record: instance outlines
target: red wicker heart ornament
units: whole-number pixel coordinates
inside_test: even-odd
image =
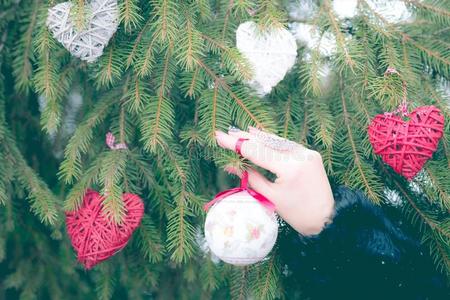
[[[421,170],[423,166],[436,150],[439,141],[443,134],[444,121],[444,117],[440,110],[434,106],[421,106],[408,114],[409,120],[405,121],[402,117],[392,113],[378,114],[372,121],[368,128],[369,140],[373,147],[376,154],[381,155],[383,161],[394,169],[398,173],[410,180]]]
[[[86,269],[90,269],[97,264],[107,259],[125,247],[134,230],[139,226],[144,212],[144,206],[140,197],[134,194],[127,193],[122,196],[125,206],[127,212],[123,220],[123,224],[116,224],[108,219],[102,212],[102,202],[104,198],[97,192],[89,189],[84,196],[82,205],[78,210],[66,213],[66,221],[67,231],[73,247],[77,254],[78,261],[85,266]]]

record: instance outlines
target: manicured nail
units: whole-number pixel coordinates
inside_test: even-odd
[[[216,140],[220,147],[221,145],[222,147],[222,143],[221,142],[225,134],[226,133],[224,133],[220,131],[215,131],[215,136]]]

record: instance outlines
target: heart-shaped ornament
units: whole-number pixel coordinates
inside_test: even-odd
[[[401,117],[393,113],[378,114],[372,121],[368,128],[369,140],[373,147],[375,153],[381,156],[382,160],[394,169],[394,171],[410,180],[420,171],[428,159],[432,157],[437,148],[439,141],[443,134],[444,122],[444,117],[441,111],[434,106],[421,106],[407,115],[409,120],[405,120]]]
[[[104,198],[97,192],[89,189],[84,196],[82,204],[78,210],[66,213],[66,221],[67,231],[73,247],[77,254],[78,261],[85,266],[86,269],[90,269],[97,264],[107,259],[125,247],[135,229],[139,226],[144,213],[144,206],[140,197],[134,194],[127,193],[122,196],[125,205],[126,213],[122,224],[116,224],[107,218],[102,211],[102,202]]]
[[[249,62],[253,70],[253,74],[252,79],[247,83],[252,87],[261,95],[269,93],[273,87],[279,83],[290,69],[294,65],[297,53],[297,47],[295,37],[287,30],[283,28],[275,28],[262,32],[258,28],[255,22],[249,21],[244,23],[240,24],[236,32],[236,47]]]
[[[104,49],[117,29],[118,25],[118,9],[117,0],[93,0],[86,6],[87,17],[86,24],[86,28],[82,30],[77,29],[73,21],[73,12],[71,12],[73,5],[71,2],[64,2],[56,5],[48,10],[48,15],[46,24],[53,35],[72,55],[88,62],[94,62],[98,57],[102,55]]]

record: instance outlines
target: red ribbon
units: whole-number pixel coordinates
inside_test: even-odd
[[[271,201],[261,194],[253,190],[248,187],[248,172],[244,171],[242,176],[241,183],[240,187],[227,190],[223,191],[219,193],[209,202],[204,205],[204,211],[208,211],[211,206],[227,197],[231,195],[242,191],[246,191],[255,199],[262,205],[272,212],[275,211],[275,205]]]
[[[117,143],[116,144],[114,135],[110,132],[109,131],[106,135],[106,143],[108,147],[112,150],[128,149],[127,145],[124,143]]]
[[[246,191],[255,199],[262,205],[270,211],[273,212],[275,211],[275,205],[271,201],[261,194],[253,190],[248,187],[248,172],[244,171],[242,175],[240,187],[227,190],[223,191],[219,193],[209,202],[204,205],[204,210],[207,211],[212,206],[216,203],[231,195],[242,191]],[[241,156],[241,147],[244,141],[248,139],[239,138],[235,146],[235,151]]]

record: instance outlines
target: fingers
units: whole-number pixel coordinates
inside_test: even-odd
[[[257,192],[265,196],[266,197],[276,205],[278,205],[270,198],[274,198],[273,193],[274,183],[271,182],[261,174],[255,170],[251,168],[247,168],[248,176],[248,182],[251,188]],[[243,175],[241,174],[240,174],[236,168],[232,167],[227,167],[225,170],[230,173],[234,174],[240,177]]]
[[[280,174],[280,167],[278,163],[280,160],[279,154],[273,150],[255,141],[254,139],[250,138],[249,140],[244,142],[241,147],[241,152],[242,156],[250,160],[255,164],[276,174]],[[223,148],[235,151],[235,146],[240,136],[234,136],[220,131],[216,131],[216,138],[219,145]],[[241,134],[245,135],[244,133]]]

